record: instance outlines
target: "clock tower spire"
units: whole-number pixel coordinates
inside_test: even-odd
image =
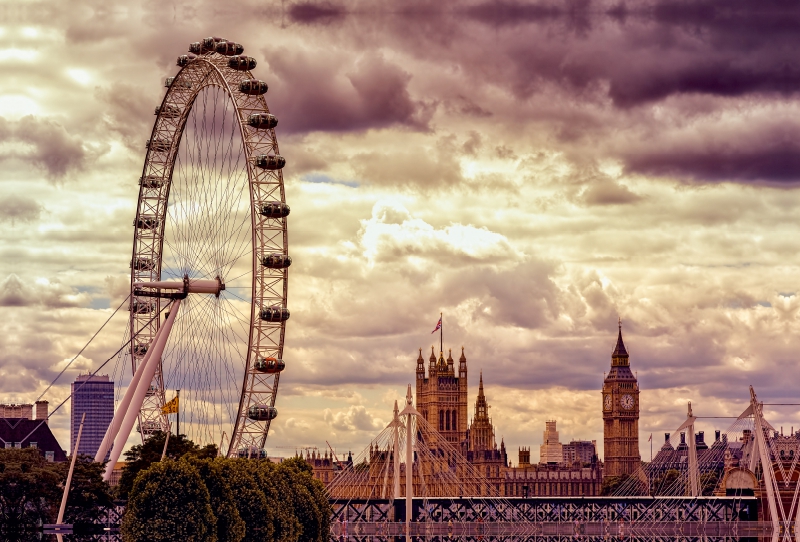
[[[602,390],[604,431],[604,477],[628,475],[635,472],[641,460],[638,443],[639,389],[637,380],[630,368],[629,357],[623,341],[620,320],[618,337],[611,361],[611,368],[604,381]]]

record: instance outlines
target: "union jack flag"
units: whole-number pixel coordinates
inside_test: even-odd
[[[440,315],[440,318],[435,328],[431,333],[432,334],[439,330],[442,326],[442,318]]]

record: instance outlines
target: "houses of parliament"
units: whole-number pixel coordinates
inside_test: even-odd
[[[478,396],[473,409],[472,418],[468,419],[468,363],[463,346],[456,365],[450,350],[446,359],[441,351],[437,359],[432,347],[427,365],[420,348],[416,364],[416,410],[495,487],[499,494],[506,496],[530,497],[539,496],[589,496],[601,494],[603,478],[633,474],[640,462],[638,442],[639,390],[637,379],[631,369],[620,326],[616,344],[611,357],[610,369],[603,380],[601,400],[597,403],[602,412],[604,435],[604,463],[598,459],[595,441],[573,441],[568,444],[560,444],[555,421],[547,421],[540,452],[540,463],[532,464],[530,460],[530,447],[519,447],[517,466],[511,465],[504,441],[498,445],[481,374],[479,378]],[[312,455],[307,458],[314,468],[315,477],[327,483],[336,476],[333,457],[323,456]]]

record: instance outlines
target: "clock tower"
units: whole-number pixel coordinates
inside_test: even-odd
[[[622,339],[620,322],[617,344],[612,354],[611,368],[603,383],[602,396],[602,403],[604,427],[604,477],[634,474],[641,461],[638,442],[639,396],[638,383],[630,368],[629,357]]]

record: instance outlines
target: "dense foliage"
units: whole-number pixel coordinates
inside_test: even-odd
[[[132,488],[121,527],[121,534],[125,541],[150,541],[217,542],[216,526],[217,518],[212,510],[210,494],[197,469],[186,461],[165,460],[153,464],[137,476]]]
[[[116,489],[118,498],[126,499],[137,476],[140,472],[150,467],[154,463],[160,461],[164,450],[166,434],[162,432],[155,432],[143,444],[134,446],[124,453],[126,460],[119,483]],[[177,459],[184,457],[211,458],[217,457],[217,447],[213,444],[200,447],[184,435],[170,435],[167,447],[166,458]]]
[[[50,463],[43,458],[40,451],[34,448],[16,449],[0,449],[0,539],[25,540],[24,532],[32,532],[36,525],[55,522],[58,512],[70,463]],[[91,523],[102,513],[104,507],[110,507],[113,502],[107,486],[102,479],[103,465],[95,463],[89,457],[79,457],[76,464],[63,522],[72,524]]]
[[[124,542],[138,542],[158,540],[204,540],[222,542],[251,542],[269,540],[279,542],[325,542],[330,528],[330,507],[322,484],[313,478],[310,466],[299,457],[276,464],[264,460],[201,458],[188,452],[182,460],[157,462],[138,474],[132,487],[122,530]],[[156,530],[149,525],[159,525]]]

